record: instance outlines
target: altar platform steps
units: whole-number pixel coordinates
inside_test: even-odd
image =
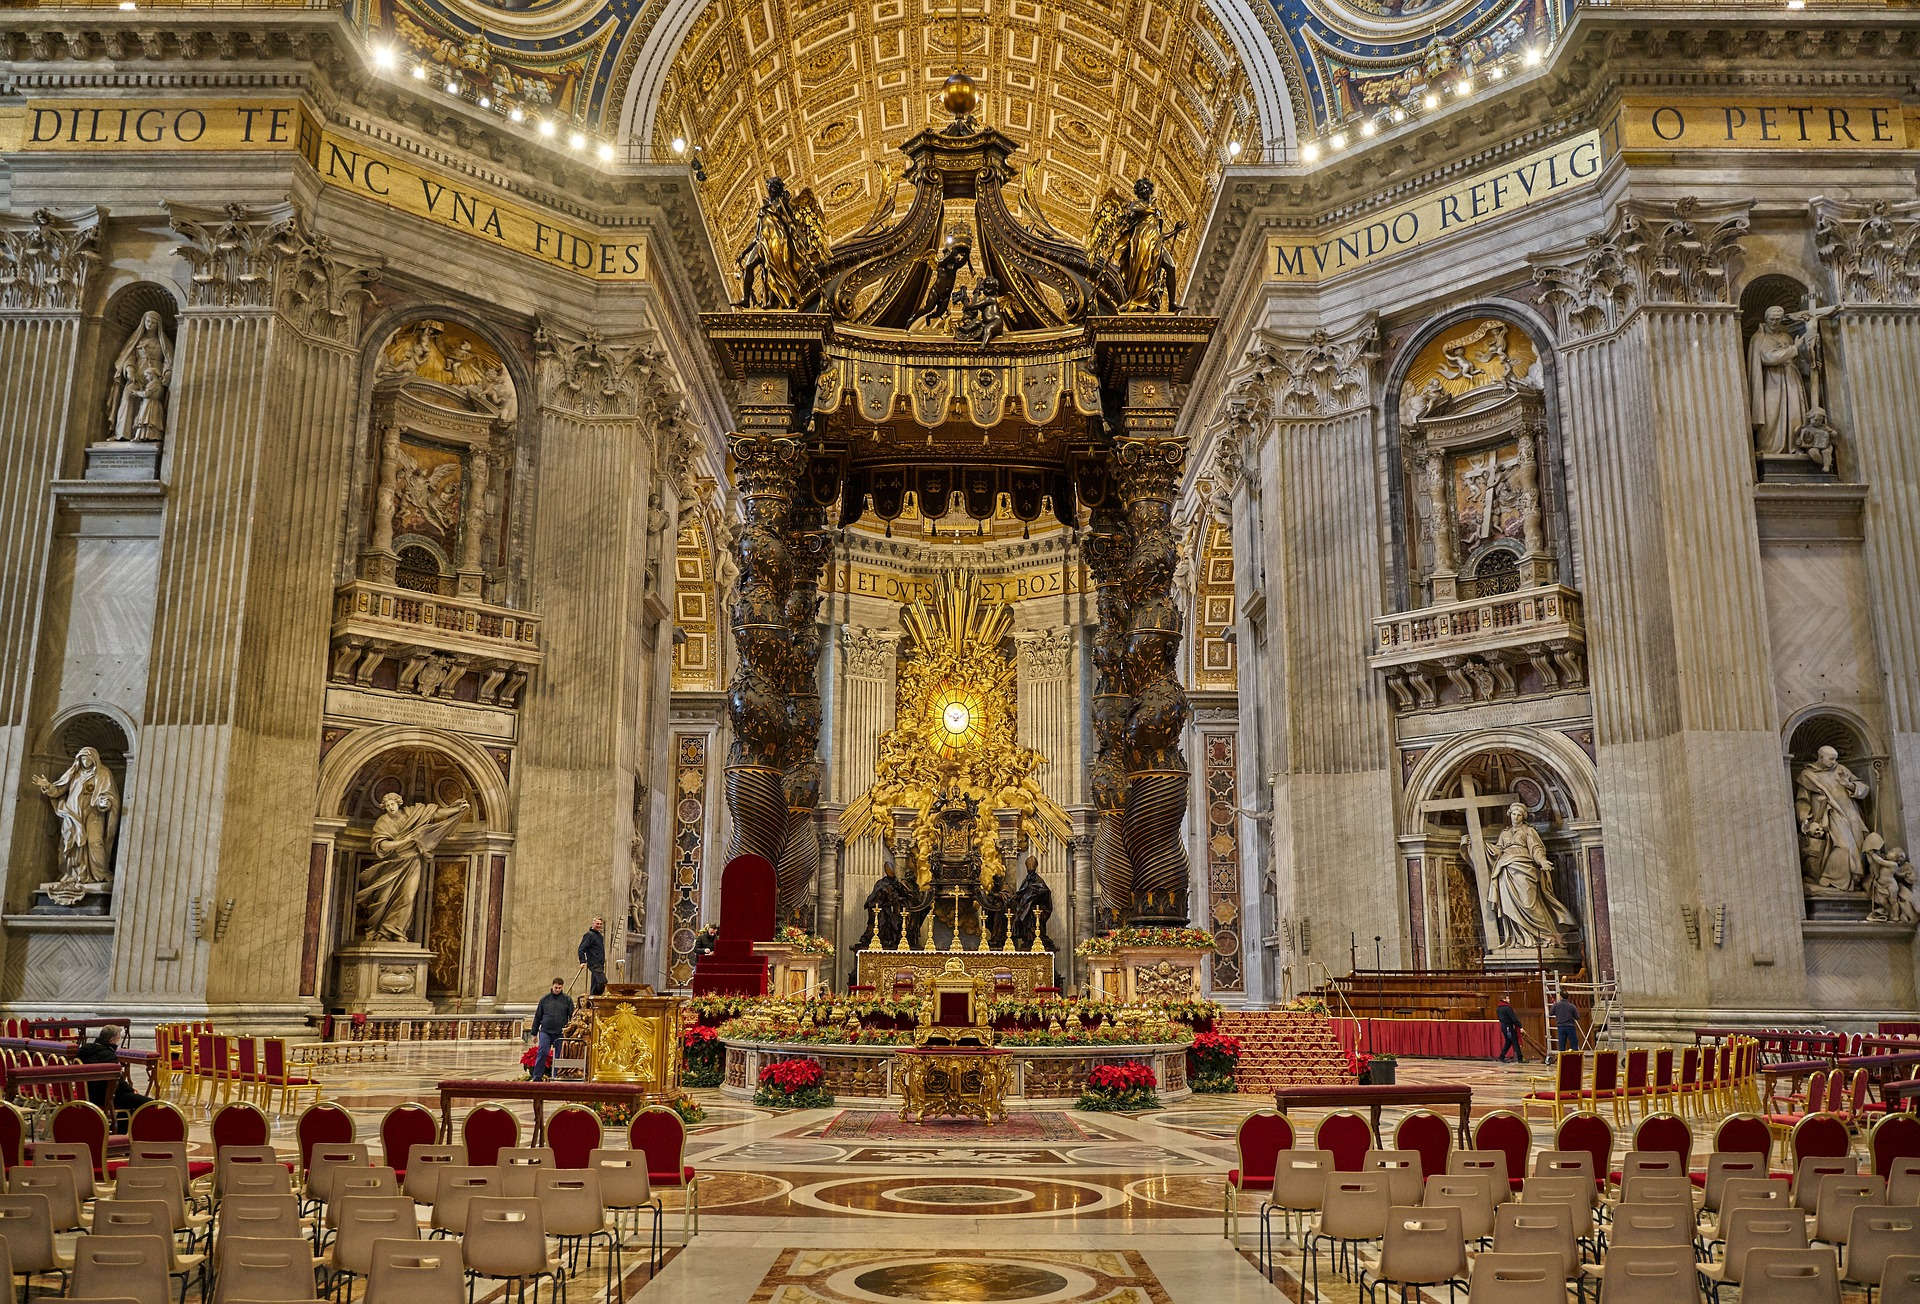
[[[1283,1086],[1350,1083],[1354,1080],[1345,1054],[1333,1032],[1331,1021],[1325,1016],[1289,1011],[1225,1011],[1214,1020],[1213,1030],[1240,1040],[1241,1054],[1235,1077],[1240,1092],[1261,1093]]]

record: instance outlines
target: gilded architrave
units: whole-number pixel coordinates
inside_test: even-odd
[[[1192,682],[1197,689],[1237,689],[1236,645],[1227,637],[1235,626],[1235,576],[1231,530],[1227,524],[1209,513],[1196,522],[1197,541],[1192,606]]]
[[[665,151],[676,136],[701,145],[708,177],[702,200],[719,248],[739,249],[750,236],[764,176],[805,177],[825,209],[828,234],[836,243],[861,229],[888,188],[898,141],[946,121],[937,104],[942,80],[958,67],[979,83],[985,123],[1030,142],[1023,177],[1027,207],[1073,238],[1084,238],[1100,195],[1146,174],[1159,179],[1168,216],[1200,226],[1232,141],[1253,158],[1259,131],[1251,88],[1231,42],[1203,0],[1071,0],[1043,5],[1024,0],[914,0],[909,3],[750,5],[741,0],[713,0],[679,49],[661,99],[653,148]]]
[[[674,691],[716,691],[720,686],[720,644],[718,624],[718,596],[714,570],[715,554],[702,513],[690,510],[682,515],[675,555],[674,617],[676,633],[671,682]]]

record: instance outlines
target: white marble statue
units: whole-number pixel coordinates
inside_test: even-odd
[[[1804,881],[1808,887],[1842,891],[1858,891],[1866,872],[1864,850],[1869,828],[1858,803],[1869,795],[1870,788],[1838,760],[1837,750],[1830,746],[1819,747],[1815,760],[1802,768],[1795,779],[1795,807],[1801,842]]]
[[[115,361],[108,417],[108,440],[119,442],[158,442],[164,437],[167,419],[167,399],[174,353],[157,311],[147,311]]]
[[[1578,926],[1573,913],[1558,898],[1552,885],[1552,866],[1539,833],[1526,821],[1527,809],[1520,801],[1507,806],[1508,825],[1489,846],[1488,900],[1501,948],[1561,948]]]
[[[121,806],[115,781],[94,747],[81,747],[69,767],[57,780],[49,781],[42,775],[34,775],[35,786],[50,800],[59,823],[60,866],[59,885],[72,890],[83,884],[104,884],[111,881],[111,860]]]
[[[1771,305],[1747,347],[1751,422],[1755,431],[1756,451],[1762,454],[1788,455],[1796,452],[1795,441],[1812,407],[1819,406],[1818,393],[1821,381],[1820,319],[1836,310],[1834,306],[1791,314],[1781,305]],[[1815,400],[1809,402],[1809,379],[1814,386]]]
[[[1910,924],[1916,922],[1913,899],[1907,890],[1913,885],[1913,873],[1907,853],[1902,848],[1886,848],[1879,834],[1869,834],[1864,847],[1867,870],[1865,884],[1869,900],[1868,922],[1888,922]]]
[[[360,924],[357,936],[362,940],[405,941],[410,937],[420,887],[430,868],[433,850],[470,809],[464,801],[445,807],[426,803],[405,806],[399,793],[389,792],[380,799],[385,813],[374,822],[370,842],[377,859],[362,870],[357,880],[355,901]]]

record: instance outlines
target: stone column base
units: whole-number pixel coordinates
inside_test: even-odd
[[[377,1017],[425,1017],[434,1009],[426,997],[427,970],[433,954],[427,948],[411,941],[354,941],[340,947],[334,956],[335,971],[334,992],[335,1002],[346,1014],[362,1013]]]

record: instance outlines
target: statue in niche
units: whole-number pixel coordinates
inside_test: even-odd
[[[446,460],[430,467],[422,465],[406,447],[400,447],[396,468],[396,527],[404,532],[423,533],[444,539],[451,535],[458,513],[461,490],[461,468],[458,460]]]
[[[1540,835],[1527,820],[1526,805],[1517,801],[1507,805],[1508,824],[1486,851],[1491,864],[1485,871],[1489,908],[1501,948],[1560,948],[1579,926],[1571,910],[1558,899],[1552,884],[1552,867]]]
[[[1502,506],[1510,504],[1514,490],[1512,478],[1518,463],[1518,457],[1502,459],[1497,450],[1489,449],[1480,460],[1470,461],[1463,474],[1463,482],[1469,493],[1468,510],[1478,509],[1468,541],[1475,542],[1495,537]]]
[[[969,229],[963,226],[958,229],[941,250],[922,256],[932,264],[933,276],[919,311],[908,325],[909,331],[924,327],[937,328],[944,325],[954,304],[965,301],[955,295],[955,286],[961,269],[972,270],[972,236]]]
[[[1410,426],[1425,418],[1441,415],[1452,402],[1452,396],[1448,394],[1439,376],[1430,376],[1424,385],[1418,389],[1403,389],[1399,412],[1402,426]]]
[[[1089,250],[1095,264],[1115,264],[1125,293],[1119,312],[1183,312],[1174,295],[1176,272],[1170,252],[1173,243],[1187,227],[1185,220],[1169,223],[1155,197],[1155,184],[1144,176],[1134,183],[1132,200],[1127,200],[1118,191],[1110,190],[1099,205],[1089,240]]]
[[[1910,892],[1914,882],[1914,874],[1907,854],[1902,848],[1887,848],[1878,833],[1868,835],[1863,849],[1867,866],[1865,882],[1870,907],[1866,922],[1915,923],[1917,918]]]
[[[425,319],[400,329],[384,346],[374,368],[377,380],[416,378],[455,390],[471,409],[490,414],[498,422],[511,422],[517,416],[517,391],[505,364],[484,344],[478,345],[464,334],[465,327],[451,330],[443,320]]]
[[[150,310],[142,314],[139,325],[114,362],[113,389],[109,409],[109,441],[157,443],[164,437],[167,419],[167,401],[174,351],[166,336],[160,314]]]
[[[1870,787],[1840,762],[1835,747],[1821,746],[1814,760],[1801,769],[1795,779],[1795,808],[1800,834],[1804,881],[1807,887],[1831,891],[1859,891],[1867,869],[1864,858],[1868,827],[1859,803],[1870,795]]]
[[[360,923],[357,938],[372,941],[407,941],[414,922],[420,887],[430,869],[433,851],[471,807],[464,800],[445,807],[424,802],[406,807],[399,792],[389,792],[379,799],[385,813],[375,820],[370,842],[377,859],[362,869],[356,884],[355,902]]]
[[[1819,322],[1837,310],[1837,305],[1791,313],[1778,303],[1768,307],[1747,348],[1751,419],[1755,432],[1756,451],[1763,455],[1789,455],[1796,451],[1795,441],[1812,408],[1820,408],[1824,361]]]
[[[1811,408],[1795,436],[1794,448],[1805,455],[1825,474],[1831,475],[1834,470],[1834,461],[1838,432],[1831,424],[1823,407],[1816,406]]]
[[[102,890],[111,880],[111,860],[121,807],[116,783],[94,747],[81,747],[64,773],[51,782],[41,774],[32,779],[39,791],[51,801],[59,826],[60,876],[47,895],[60,905],[76,905],[88,887]]]

